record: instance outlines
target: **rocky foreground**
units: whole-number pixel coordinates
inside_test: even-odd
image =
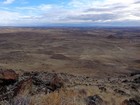
[[[105,79],[98,79],[93,77],[81,76],[77,76],[69,74],[64,73],[44,72],[27,72],[17,73],[13,70],[0,70],[0,105],[140,105],[140,72],[136,72],[127,74],[120,75],[119,77],[109,77]]]

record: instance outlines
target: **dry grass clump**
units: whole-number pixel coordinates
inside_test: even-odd
[[[26,96],[17,96],[19,97],[15,97],[9,105],[29,105],[30,103],[30,97]]]
[[[58,91],[53,92],[53,93],[48,94],[44,95],[46,94],[40,94],[36,95],[31,98],[31,101],[30,105],[85,105],[83,98],[78,93],[78,91],[65,89],[64,88]]]
[[[69,89],[63,88],[58,91],[55,91],[51,93],[45,94],[41,93],[43,94],[38,94],[31,96],[27,97],[27,96],[18,97],[15,99],[14,100],[14,104],[12,105],[24,105],[22,104],[27,105],[87,105],[86,100],[87,97],[90,96],[95,96],[93,95],[98,94],[107,104],[108,105],[120,105],[121,102],[125,99],[127,98],[125,98],[120,96],[116,97],[118,96],[113,96],[112,94],[108,93],[99,93],[99,91],[93,87],[93,89],[91,89],[91,87],[89,88],[85,88]]]

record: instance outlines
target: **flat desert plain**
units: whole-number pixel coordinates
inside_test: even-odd
[[[30,71],[51,71],[71,73],[76,74],[100,76],[99,77],[110,75],[117,75],[117,74],[140,70],[140,29],[136,28],[125,28],[121,29],[117,28],[11,28],[5,29],[0,29],[0,68],[5,69],[23,70]]]

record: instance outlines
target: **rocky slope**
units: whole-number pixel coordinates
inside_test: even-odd
[[[93,77],[82,76],[78,76],[64,73],[46,72],[27,72],[17,73],[13,70],[0,70],[0,105],[140,105],[140,73],[138,72],[137,72],[121,75],[118,77],[109,77],[105,79],[101,79]]]

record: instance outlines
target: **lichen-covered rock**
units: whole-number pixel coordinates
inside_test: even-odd
[[[10,69],[6,70],[0,70],[0,79],[4,79],[9,80],[7,79],[11,80],[9,79],[13,80],[16,80],[18,78],[18,74],[16,74],[16,72],[14,70]]]

